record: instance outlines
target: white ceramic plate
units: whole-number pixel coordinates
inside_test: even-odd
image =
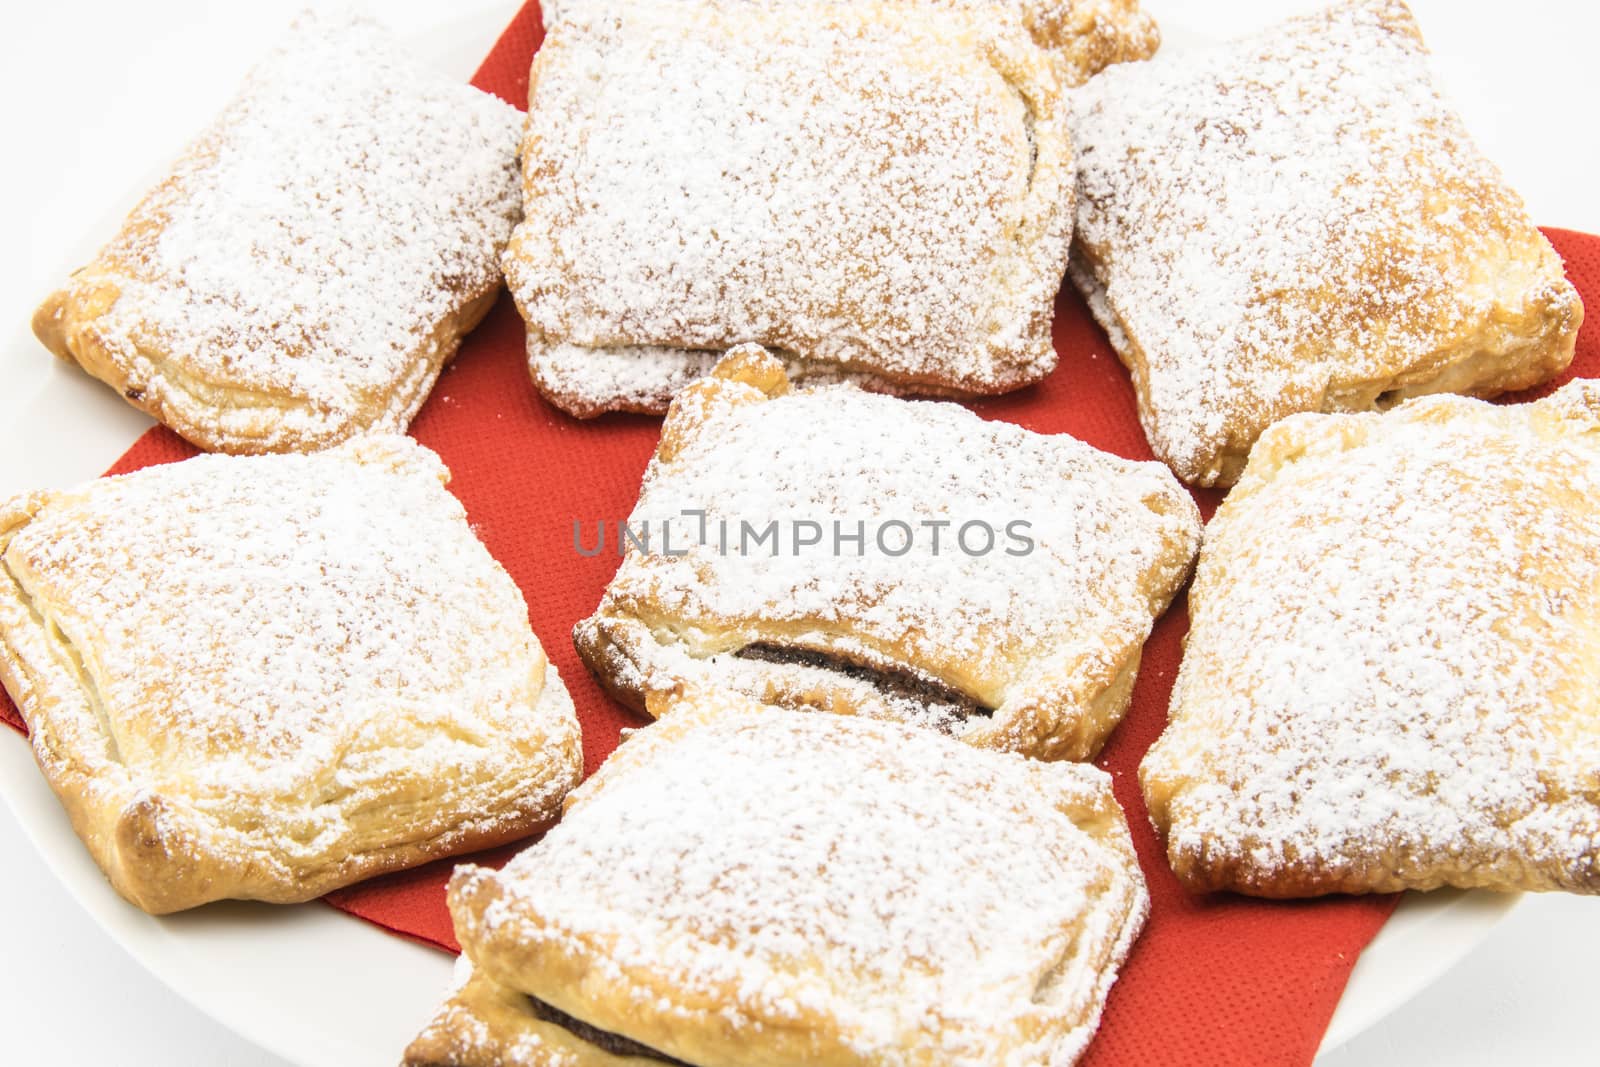
[[[311,1067],[390,1067],[437,1004],[451,974],[452,961],[443,953],[391,936],[318,903],[285,908],[228,903],[161,920],[147,916],[117,898],[77,840],[62,810],[35,768],[26,743],[0,735],[0,793],[35,847],[75,900],[140,964],[206,1015],[289,1061]],[[101,385],[49,359],[25,328],[8,335],[0,360],[16,390],[0,398],[0,453],[10,457],[0,475],[0,496],[40,485],[69,484],[97,473],[150,424]],[[1323,1044],[1324,1051],[1340,1046],[1424,988],[1479,943],[1516,902],[1514,895],[1439,893],[1408,898],[1360,960]],[[497,6],[408,36],[418,55],[461,77],[474,68],[507,12]],[[90,228],[57,266],[59,276],[91,255],[96,242],[110,234],[144,182]],[[1181,28],[1166,20],[1167,49],[1181,48],[1204,38]]]

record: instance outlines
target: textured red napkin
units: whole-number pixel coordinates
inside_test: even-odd
[[[1088,1060],[1096,1067],[1154,1063],[1241,1065],[1310,1064],[1357,956],[1393,910],[1396,897],[1336,898],[1280,904],[1227,895],[1190,896],[1177,886],[1149,824],[1135,778],[1137,763],[1161,729],[1188,619],[1181,600],[1158,624],[1146,649],[1131,710],[1099,761],[1116,779],[1118,795],[1128,814],[1153,898],[1152,918],[1117,984]],[[614,556],[581,557],[572,550],[573,523],[626,517],[657,438],[658,420],[629,416],[577,422],[545,404],[534,392],[525,369],[522,325],[509,298],[504,297],[447,370],[413,427],[415,437],[440,453],[454,474],[452,485],[490,551],[504,564],[525,593],[536,632],[571,689],[583,724],[586,766],[591,772],[616,745],[621,727],[641,724],[603,695],[577,659],[569,637],[574,623],[592,611],[617,564]],[[1152,458],[1138,425],[1131,383],[1071,287],[1060,297],[1053,334],[1061,368],[1040,386],[972,405],[981,414],[1044,432],[1067,433],[1129,458]],[[443,894],[451,863],[440,863],[331,894],[330,904],[404,936],[456,950]],[[529,62],[542,37],[537,6],[530,2],[520,11],[473,79],[475,85],[525,107]],[[1550,230],[1573,280],[1593,308],[1600,308],[1600,238]],[[189,457],[195,450],[159,427],[147,433],[110,469],[112,474]],[[1596,327],[1584,327],[1572,374],[1600,377]],[[0,719],[22,730],[13,705],[0,692]],[[1203,490],[1196,494],[1208,518],[1221,494]],[[516,850],[510,847],[475,859],[498,864]]]

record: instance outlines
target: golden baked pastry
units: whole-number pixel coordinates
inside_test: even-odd
[[[1579,380],[1538,403],[1504,408],[1456,396],[1414,400],[1385,415],[1296,415],[1263,434],[1241,479],[1210,525],[1189,599],[1192,626],[1172,699],[1170,724],[1140,767],[1145,796],[1176,873],[1187,886],[1273,896],[1459,887],[1600,891],[1600,548],[1600,383]]]
[[[627,527],[600,547],[595,529],[582,533],[582,551],[627,551],[599,607],[574,630],[577,650],[611,693],[637,710],[648,710],[648,697],[695,683],[732,687],[773,703],[919,723],[976,744],[1047,758],[1089,758],[1126,710],[1143,644],[1154,622],[1188,574],[1200,535],[1197,508],[1178,483],[1159,464],[1127,462],[1064,435],[1048,436],[981,419],[955,404],[903,401],[840,385],[792,393],[777,361],[748,345],[676,400]]]
[[[493,305],[500,282],[499,260],[519,213],[515,154],[523,117],[496,98],[427,71],[402,53],[386,31],[366,20],[304,17],[284,44],[251,73],[238,96],[132,212],[114,239],[35,312],[33,330],[50,350],[112,386],[131,402],[203,449],[245,453],[313,450],[364,433],[400,432],[408,426],[460,341]]]
[[[1070,128],[1079,153],[1077,238],[1072,273],[1134,377],[1144,429],[1156,453],[1192,484],[1228,485],[1237,478],[1253,441],[1271,423],[1293,412],[1385,409],[1409,397],[1438,391],[1486,395],[1535,385],[1564,369],[1571,360],[1583,307],[1555,252],[1438,93],[1416,23],[1400,0],[1359,0],[1291,21],[1232,45],[1111,68],[1074,95]]]
[[[535,383],[555,405],[583,417],[611,410],[664,411],[672,395],[738,342],[756,342],[783,353],[800,375],[853,379],[895,392],[995,393],[1036,382],[1055,366],[1049,326],[1070,243],[1073,167],[1055,61],[1015,23],[983,10],[925,5],[914,0],[781,4],[728,0],[668,5],[618,0],[591,17],[569,16],[555,26],[534,60],[523,162],[524,218],[504,258],[506,277],[527,324],[530,367]]]
[[[1090,1041],[1114,976],[1147,915],[1148,896],[1108,774],[1086,764],[1047,764],[968,748],[899,724],[749,706],[726,694],[696,693],[629,740],[568,802],[562,823],[498,872],[462,865],[451,880],[450,907],[471,975],[404,1055],[407,1067],[608,1067],[668,1063],[710,1067],[867,1065],[1072,1064]]]
[[[1112,64],[1149,59],[1160,47],[1160,33],[1155,19],[1141,9],[1137,0],[1021,0],[1025,23],[1038,42],[1058,52],[1065,64],[1064,78],[1070,87],[1076,87]],[[966,3],[989,3],[993,0],[957,0]]]
[[[298,902],[372,875],[523,837],[549,821],[581,771],[580,734],[571,700],[531,631],[521,593],[472,533],[437,457],[404,437],[370,437],[311,455],[252,457],[205,456],[63,491],[33,493],[0,506],[0,679],[25,717],[38,763],[93,857],[122,896],[150,913],[166,913],[225,897]]]
[[[986,12],[1010,10],[1020,14],[1028,31],[1038,43],[1050,49],[1063,64],[1064,80],[1068,86],[1077,86],[1112,63],[1147,59],[1157,51],[1160,43],[1160,31],[1154,19],[1140,8],[1137,0],[921,0],[924,4],[981,9]],[[585,15],[615,0],[543,0],[540,6],[546,31],[577,10]],[[772,4],[794,3],[798,0],[764,0]]]

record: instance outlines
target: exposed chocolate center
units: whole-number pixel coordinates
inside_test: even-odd
[[[955,688],[917,674],[907,669],[866,666],[834,654],[761,643],[743,647],[735,654],[740,658],[778,664],[790,664],[824,670],[870,685],[886,695],[926,706],[938,723],[953,727],[955,723],[973,716],[987,715],[991,710]]]
[[[542,1021],[561,1027],[580,1039],[612,1055],[647,1059],[677,1067],[694,1067],[692,1065],[649,1048],[621,1035],[599,1029],[566,1014],[545,1002],[530,996],[528,1000],[532,1014]]]

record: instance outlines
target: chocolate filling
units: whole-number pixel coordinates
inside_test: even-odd
[[[739,658],[777,664],[789,664],[828,671],[872,686],[887,696],[923,705],[936,714],[936,721],[949,726],[973,716],[988,715],[991,710],[957,689],[904,668],[866,666],[834,654],[761,643],[743,647],[735,655]]]
[[[615,1056],[642,1058],[678,1067],[694,1067],[692,1065],[649,1048],[621,1035],[599,1029],[566,1014],[545,1002],[528,995],[529,1010],[536,1018],[566,1030],[585,1042]]]

